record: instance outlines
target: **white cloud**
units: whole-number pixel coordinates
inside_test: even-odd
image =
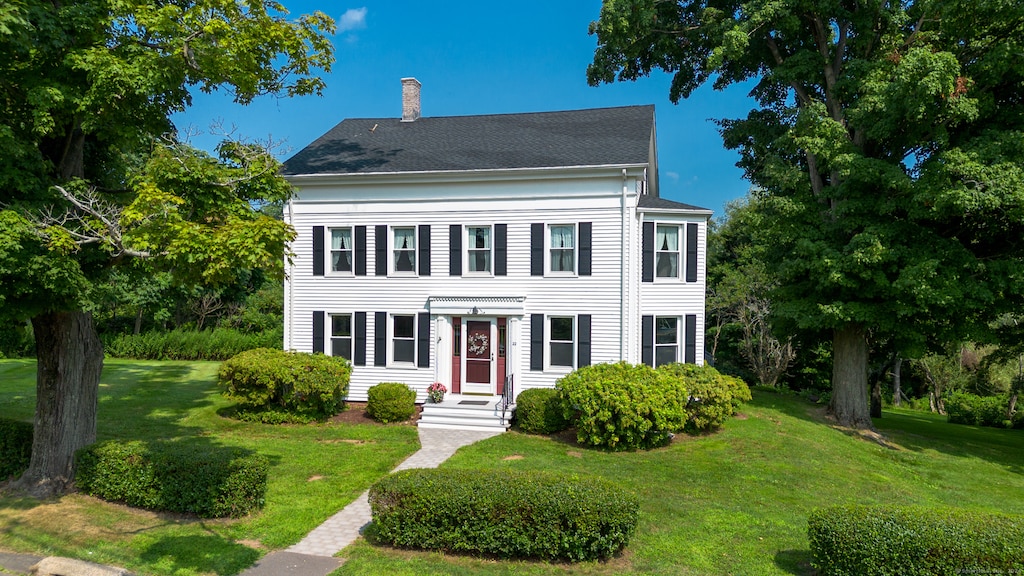
[[[366,28],[366,19],[367,7],[362,7],[357,9],[348,9],[340,18],[337,24],[337,31],[340,33],[352,30],[362,29]]]
[[[665,172],[665,176],[674,182],[678,182],[680,178],[680,175],[676,172],[670,171]]]

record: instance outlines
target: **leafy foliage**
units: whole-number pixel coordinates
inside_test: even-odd
[[[647,366],[621,362],[613,364],[598,364],[580,368],[556,381],[565,415],[577,429],[577,440],[583,444],[615,450],[647,449],[665,444],[674,432],[682,431],[686,423],[688,395],[685,385],[681,380]]]
[[[698,366],[693,364],[673,363],[657,367],[657,371],[679,380],[689,394],[689,400],[686,406],[686,418],[685,431],[692,433],[707,431],[720,427],[727,419],[737,412],[742,403],[748,402],[752,399],[749,387],[741,379],[719,373],[715,368],[708,366]]]
[[[516,404],[515,419],[518,429],[524,432],[534,434],[553,434],[567,429],[571,423],[565,417],[558,390],[551,388],[532,388],[520,392],[516,398]]]
[[[11,477],[17,477],[28,468],[31,454],[33,435],[33,427],[31,423],[5,418],[0,418],[0,483]]]
[[[1008,415],[1009,398],[1007,395],[990,396],[984,397],[964,392],[954,392],[945,398],[944,405],[949,423],[994,427],[1002,428],[1012,423]]]
[[[969,573],[1014,573],[1024,570],[1024,517],[953,509],[941,509],[918,507],[838,506],[813,511],[808,521],[810,545],[814,559],[812,563],[825,576],[910,576],[955,575]]]
[[[404,383],[386,382],[372,386],[367,390],[368,400],[366,409],[367,415],[381,423],[401,422],[409,419],[415,413],[415,405],[416,393]]]
[[[535,472],[434,469],[415,469],[398,472],[382,479],[371,487],[369,499],[373,515],[372,534],[381,541],[398,546],[463,553],[491,554],[505,558],[537,558],[579,561],[609,558],[624,547],[635,530],[639,519],[639,501],[635,495],[604,479]]]
[[[268,409],[283,411],[307,418],[323,420],[341,411],[348,388],[352,365],[344,358],[313,354],[283,351],[279,349],[261,348],[240,353],[222,364],[218,374],[219,384],[225,396],[240,404],[243,411],[259,412]]]
[[[281,348],[283,336],[283,327],[278,327],[276,330],[254,334],[247,334],[231,328],[220,328],[204,331],[177,329],[165,332],[154,331],[137,335],[121,334],[103,339],[105,351],[109,357],[158,360],[225,360],[244,351],[260,348]]]
[[[107,441],[92,445],[78,452],[76,484],[85,493],[108,500],[146,509],[194,514],[202,518],[241,517],[262,508],[267,486],[268,463],[265,457],[241,449],[168,443],[154,444],[138,441]]]

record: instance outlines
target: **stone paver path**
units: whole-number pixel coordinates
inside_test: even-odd
[[[307,535],[303,540],[284,551],[269,554],[254,566],[243,572],[240,576],[314,576],[323,575],[340,566],[342,561],[332,557],[357,539],[363,528],[372,520],[367,491]],[[416,468],[435,468],[454,454],[459,448],[496,435],[502,432],[483,432],[422,428],[418,430],[421,448],[395,468],[395,471]],[[333,562],[318,561],[314,558],[326,559],[330,557]]]

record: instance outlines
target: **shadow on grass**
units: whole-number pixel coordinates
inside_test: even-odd
[[[811,566],[812,557],[809,550],[781,550],[776,553],[774,559],[776,566],[787,573],[797,576],[812,576],[818,573]]]
[[[263,555],[259,551],[212,534],[204,535],[174,536],[161,537],[140,552],[139,559],[146,564],[159,569],[160,573],[175,574],[182,572],[189,573],[207,573],[211,571],[219,575],[237,574],[255,563]]]

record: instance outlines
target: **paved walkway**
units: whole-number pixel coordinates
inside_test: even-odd
[[[269,554],[239,576],[324,576],[342,565],[344,560],[333,556],[356,540],[365,526],[372,520],[367,491],[307,535],[303,540],[284,551]],[[418,432],[422,448],[396,467],[395,471],[413,468],[435,468],[454,454],[459,448],[496,435],[501,432],[482,432],[419,428]]]

